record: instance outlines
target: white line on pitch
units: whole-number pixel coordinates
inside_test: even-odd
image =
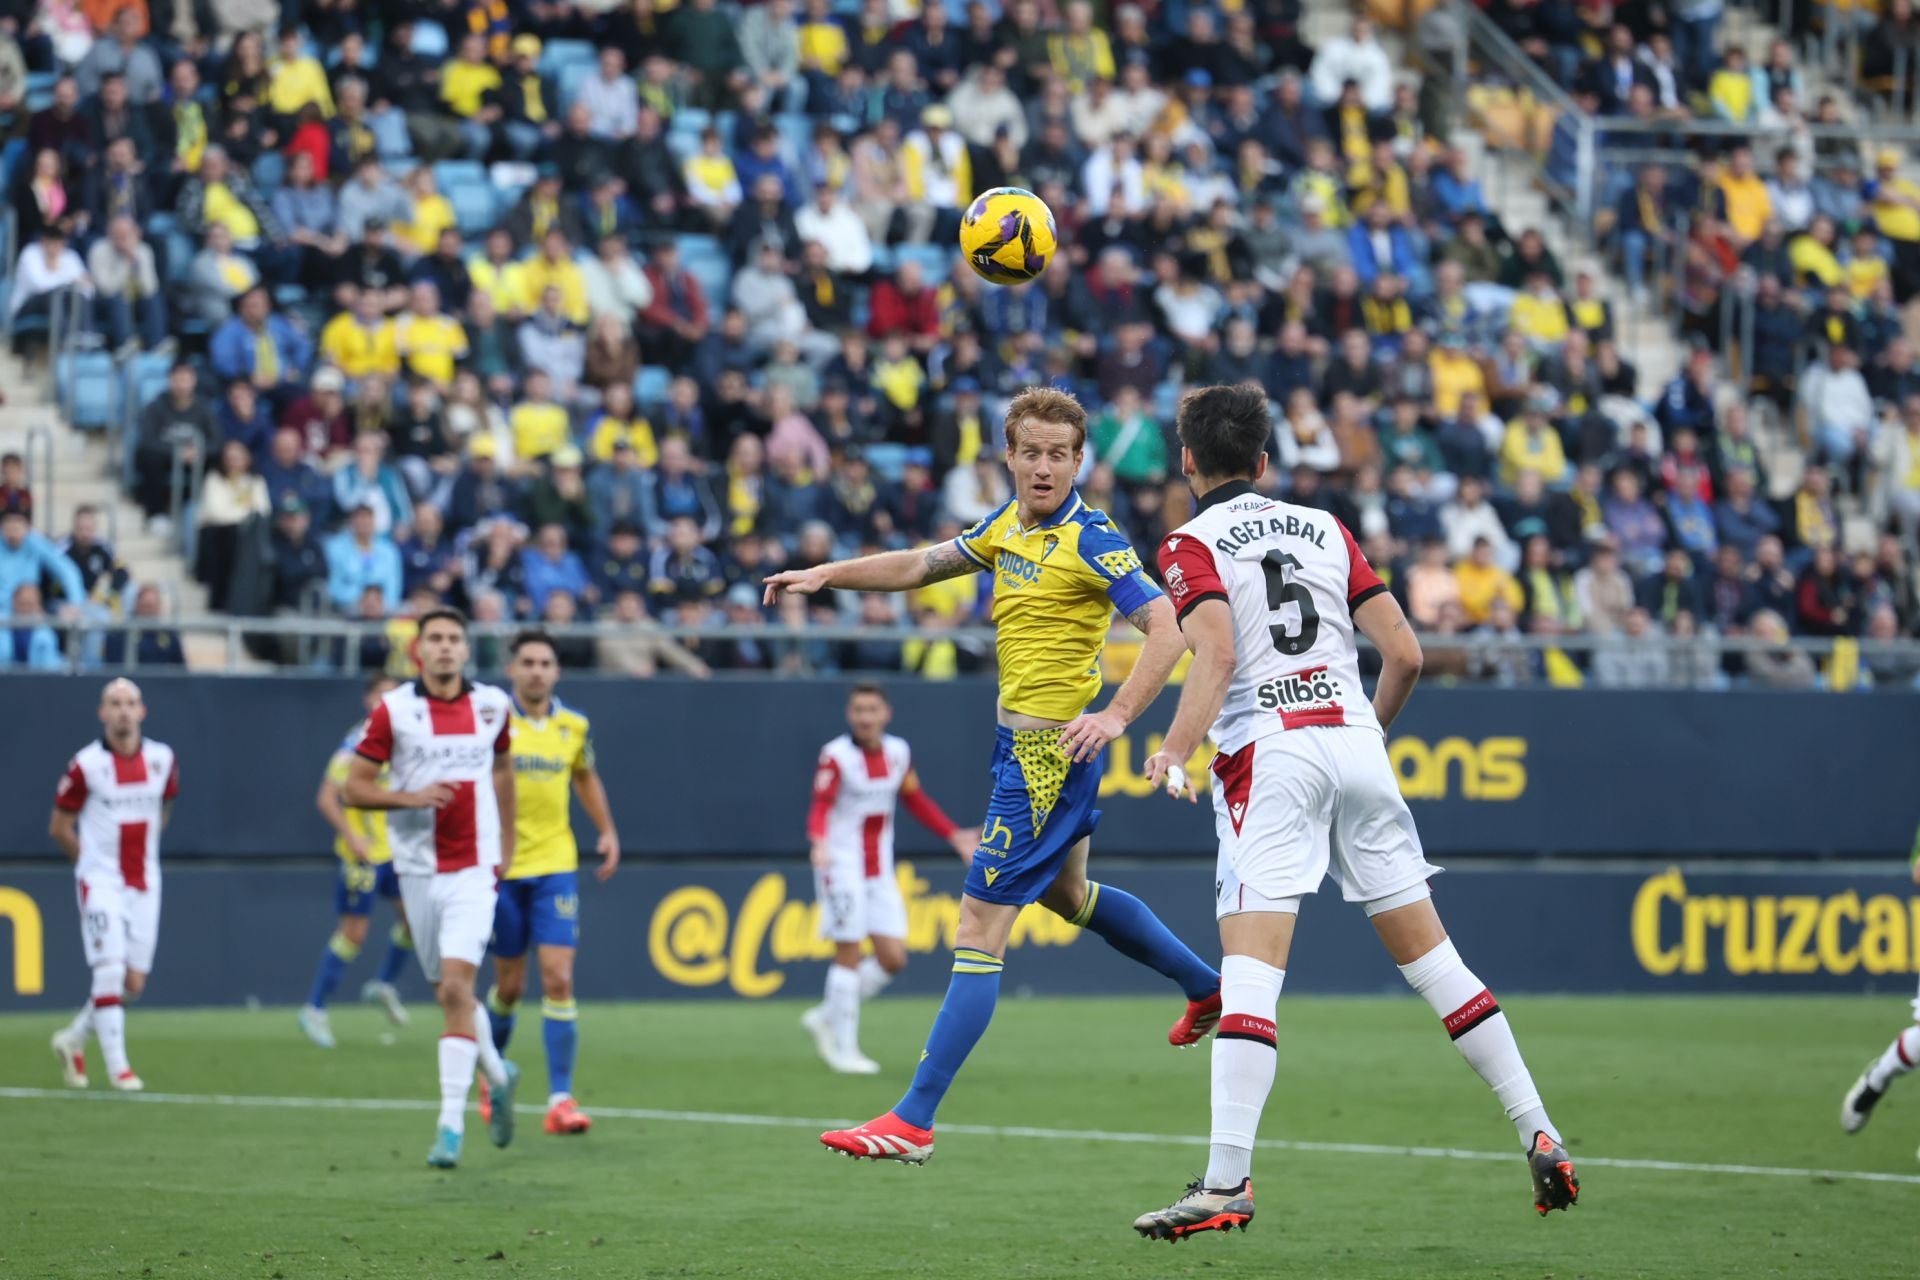
[[[291,1097],[261,1095],[93,1092],[25,1087],[0,1087],[0,1100],[103,1102],[306,1110],[437,1112],[438,1101],[415,1099]],[[1708,1163],[1579,1155],[1579,1166],[1645,1171],[1809,1179],[1920,1185],[1920,1174]],[[1019,1126],[941,1124],[941,1134],[1142,1145],[1205,1146],[1205,1136],[1093,1130],[1085,1131]],[[599,1118],[752,1127],[823,1129],[850,1123],[842,1119],[594,1106],[592,1116]],[[1293,1152],[1468,1161],[1515,1162],[1518,1153],[1399,1145],[1260,1139],[1258,1148]],[[545,1115],[543,1106],[524,1103],[515,1109],[522,1115]]]

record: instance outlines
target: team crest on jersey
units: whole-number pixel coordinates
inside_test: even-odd
[[[1188,590],[1182,567],[1176,563],[1168,568],[1164,576],[1167,592],[1176,604],[1184,600]]]
[[[1043,564],[1058,547],[1060,540],[1057,535],[1050,535],[1044,540],[1041,560]]]
[[[477,713],[482,724],[490,728],[497,715],[497,709],[490,706],[482,706]]]

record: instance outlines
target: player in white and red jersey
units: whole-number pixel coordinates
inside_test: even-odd
[[[1200,1231],[1245,1227],[1254,1214],[1250,1162],[1258,1120],[1274,1079],[1277,1007],[1299,905],[1330,870],[1345,899],[1361,904],[1403,975],[1441,1018],[1455,1045],[1502,1103],[1528,1155],[1539,1213],[1574,1204],[1580,1186],[1496,1000],[1459,957],[1434,908],[1426,880],[1437,870],[1428,864],[1386,751],[1384,730],[1404,706],[1422,669],[1421,647],[1403,613],[1341,524],[1326,512],[1273,500],[1258,491],[1272,429],[1266,397],[1256,386],[1221,386],[1192,392],[1180,407],[1181,464],[1199,504],[1195,517],[1163,540],[1158,561],[1194,660],[1162,749],[1148,760],[1149,781],[1193,798],[1180,768],[1210,731],[1215,744],[1216,904],[1222,938],[1222,1010],[1212,1057],[1212,1147],[1207,1173],[1174,1205],[1135,1220],[1140,1234],[1174,1241]],[[1355,629],[1379,649],[1383,665],[1371,702],[1360,685]]]
[[[821,1057],[834,1071],[873,1075],[881,1069],[857,1047],[860,1002],[879,993],[905,965],[906,908],[894,874],[894,822],[897,801],[969,862],[979,844],[980,830],[958,828],[923,789],[912,767],[910,746],[902,739],[885,733],[893,711],[881,687],[862,683],[851,691],[846,711],[849,732],[826,743],[819,756],[807,826],[822,936],[836,943],[835,958],[827,973],[823,1002],[804,1013],[801,1023],[813,1037]],[[862,946],[870,939],[874,953],[862,959]]]
[[[341,793],[347,806],[388,811],[388,841],[417,955],[444,1012],[444,1029],[439,1044],[440,1111],[438,1132],[427,1161],[435,1167],[454,1168],[460,1157],[466,1105],[477,1063],[493,1089],[489,1133],[497,1147],[512,1141],[517,1070],[494,1049],[486,1013],[475,998],[475,977],[493,926],[500,871],[512,862],[516,783],[509,748],[510,697],[497,687],[468,683],[463,674],[471,652],[465,618],[455,610],[438,608],[422,615],[414,648],[420,679],[387,692],[371,712]],[[389,786],[378,780],[383,765],[389,772]]]
[[[161,895],[159,840],[179,788],[177,759],[171,747],[142,736],[146,710],[140,688],[124,677],[106,684],[98,711],[104,734],[75,753],[58,785],[49,830],[58,847],[74,863],[84,948],[92,972],[91,997],[70,1025],[53,1035],[52,1046],[69,1087],[87,1087],[84,1049],[89,1029],[98,1038],[112,1087],[136,1092],[145,1086],[130,1066],[126,1046],[124,1000],[137,998],[145,988],[156,950]]]

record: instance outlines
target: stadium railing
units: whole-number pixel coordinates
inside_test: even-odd
[[[1745,686],[1839,690],[1870,687],[1920,690],[1920,641],[1795,636],[1778,641],[1747,635],[1678,637],[1662,633],[1548,636],[1426,633],[1421,636],[1428,678],[1498,686],[1716,689]],[[362,642],[387,642],[386,670],[405,668],[406,619],[374,621],[308,616],[209,616],[175,619],[129,618],[106,621],[47,618],[38,622],[60,634],[65,673],[188,671],[178,660],[142,664],[139,638],[146,633],[208,638],[225,657],[218,665],[196,660],[193,674],[300,675],[361,672],[369,668],[362,654]],[[995,632],[979,625],[930,631],[904,625],[823,624],[810,626],[715,624],[695,627],[594,622],[539,628],[564,643],[661,638],[705,645],[748,641],[767,648],[773,674],[811,675],[844,671],[868,674],[916,674],[904,663],[898,668],[816,661],[823,652],[845,643],[899,648],[949,643],[981,657],[990,670]],[[498,655],[511,638],[534,623],[474,623],[475,650]],[[1139,638],[1117,628],[1109,661]],[[1361,640],[1363,669],[1373,667],[1371,646]],[[203,657],[215,647],[205,643],[184,647]],[[1777,664],[1772,676],[1752,674],[1754,666]],[[1893,681],[1871,673],[1901,672]]]

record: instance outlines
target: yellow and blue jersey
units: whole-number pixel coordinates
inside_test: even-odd
[[[349,828],[366,842],[368,849],[367,863],[374,866],[390,863],[391,853],[387,838],[386,811],[344,807],[344,818]],[[351,731],[330,760],[326,777],[337,788],[343,788],[358,744],[364,735],[364,724]],[[354,861],[344,836],[336,835],[334,847],[337,856],[344,862]],[[378,777],[382,787],[388,784],[389,768],[382,764]]]
[[[511,717],[511,748],[516,779],[516,851],[506,879],[517,880],[577,871],[578,851],[571,824],[572,779],[593,767],[594,759],[588,718],[556,699],[545,719],[531,719],[515,704]]]
[[[1144,573],[1138,555],[1103,512],[1088,507],[1075,491],[1054,514],[1030,529],[1020,526],[1017,502],[1009,502],[963,533],[955,542],[963,553],[993,574],[993,620],[996,626],[1001,706],[1014,713],[1061,721],[1071,720],[1091,703],[1103,687],[1099,664],[1114,609],[1129,615],[1162,594]]]

